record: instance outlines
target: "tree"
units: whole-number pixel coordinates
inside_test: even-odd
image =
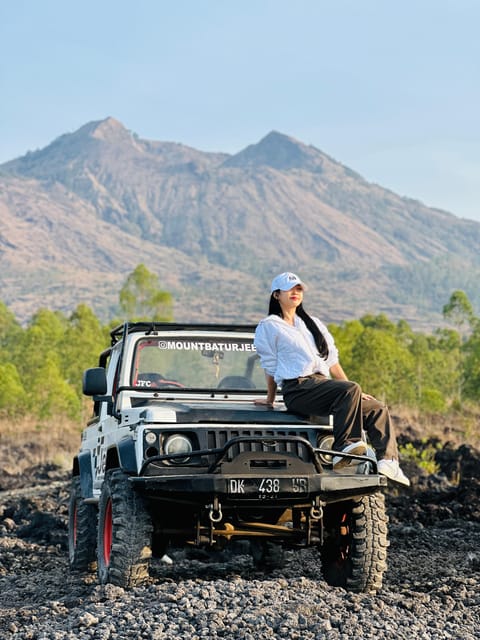
[[[20,334],[22,330],[14,315],[3,302],[0,302],[0,347],[8,347],[11,341]]]
[[[27,403],[25,391],[16,367],[12,363],[0,364],[0,415],[5,415],[9,417],[17,417],[24,412]]]
[[[472,334],[462,347],[463,355],[464,389],[466,398],[479,402],[480,394],[480,322],[477,322]]]
[[[109,344],[108,330],[103,329],[98,319],[90,308],[84,304],[79,304],[70,317],[60,348],[61,368],[66,380],[74,387],[81,398],[83,370],[97,365],[99,355]]]
[[[121,310],[128,320],[137,321],[142,320],[171,321],[173,318],[172,310],[173,304],[172,298],[170,293],[159,288],[158,276],[150,272],[144,264],[139,264],[135,269],[127,278],[119,294],[119,302]]]
[[[454,343],[443,342],[443,338],[439,340],[435,337],[418,334],[413,339],[409,348],[415,362],[415,373],[413,381],[413,385],[416,391],[416,405],[424,411],[437,412],[443,412],[447,407],[447,400],[457,396],[458,390],[458,379],[453,362],[450,348]]]
[[[393,332],[395,328],[395,326],[389,318],[383,313],[374,316],[368,313],[362,317],[360,321],[364,327],[369,328]]]
[[[15,364],[24,382],[24,386],[28,389],[30,382],[35,378],[37,369],[40,368],[45,358],[49,355],[55,355],[59,352],[67,325],[67,319],[59,312],[54,312],[47,309],[40,309],[33,317],[28,327],[23,333],[19,346]]]
[[[413,359],[409,351],[398,342],[394,334],[390,333],[391,329],[383,330],[368,327],[359,337],[352,350],[352,370],[348,377],[359,382],[364,390],[384,401],[408,405],[414,400],[415,396],[413,383],[414,377],[414,368]]]
[[[364,330],[364,325],[358,320],[344,322],[341,326],[329,325],[329,329],[333,336],[337,347],[339,351],[339,359],[347,375],[350,376],[353,365],[352,362],[352,351],[357,340]]]
[[[452,294],[447,304],[443,308],[443,315],[446,320],[449,320],[458,327],[460,332],[462,333],[475,322],[475,318],[472,305],[465,292],[456,289]]]
[[[35,376],[32,381],[30,388],[29,400],[32,413],[42,419],[64,415],[77,420],[80,416],[81,404],[80,400],[72,386],[66,382],[61,372],[59,364],[59,357],[55,354],[49,353],[35,372]]]
[[[478,401],[479,396],[480,374],[480,319],[474,315],[473,307],[465,293],[460,290],[456,290],[451,296],[448,304],[443,307],[443,314],[445,318],[450,320],[458,327],[459,331],[463,336],[463,341],[458,355],[457,362],[458,369],[462,371],[461,384],[462,384],[461,391],[464,391],[466,398]],[[461,394],[459,393],[459,403],[462,399]]]
[[[62,349],[65,333],[68,327],[68,321],[62,313],[41,308],[33,317],[27,329],[23,331],[15,357],[15,362],[25,393],[25,399],[28,412],[32,415],[42,419],[48,418],[56,415],[67,415],[72,418],[80,416],[80,400],[74,389],[67,383],[61,364],[60,354]]]
[[[21,326],[17,321],[14,315],[3,302],[0,302],[0,362],[14,361],[20,345],[21,343],[23,331]]]

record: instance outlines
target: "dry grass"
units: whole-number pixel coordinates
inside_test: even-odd
[[[12,474],[17,474],[32,466],[41,464],[52,463],[62,468],[67,469],[71,468],[73,455],[78,451],[80,444],[82,425],[71,420],[60,418],[53,418],[47,421],[39,421],[29,417],[19,420],[0,420],[0,470]]]
[[[480,450],[480,407],[476,405],[465,405],[461,412],[453,411],[445,415],[424,413],[410,408],[395,408],[392,412],[398,434],[406,435],[412,439],[424,440],[437,439],[442,443],[448,442],[457,447],[463,444],[469,444]]]

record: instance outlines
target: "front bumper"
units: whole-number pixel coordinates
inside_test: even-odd
[[[216,497],[225,504],[265,503],[283,505],[290,505],[306,503],[319,498],[323,503],[328,503],[374,493],[386,486],[388,480],[382,475],[340,474],[333,472],[325,472],[296,475],[284,474],[255,475],[251,474],[209,474],[130,477],[130,480],[138,490],[149,497],[167,500],[178,500],[202,504]]]
[[[170,465],[163,469],[155,464],[185,458],[185,453],[155,456],[145,461],[139,475],[129,478],[137,489],[151,498],[200,505],[212,500],[219,500],[224,504],[236,505],[249,504],[265,504],[283,506],[291,506],[319,501],[325,504],[374,493],[387,485],[387,479],[376,472],[376,464],[369,457],[342,453],[338,454],[354,463],[346,467],[346,473],[336,473],[322,465],[321,457],[333,452],[314,447],[310,441],[297,435],[262,435],[258,436],[239,436],[229,439],[223,447],[192,452],[189,457],[200,459],[206,455],[213,461],[206,467],[189,467],[188,471],[175,473]],[[288,443],[303,447],[305,451],[304,459],[292,453],[278,451],[274,448],[280,444]],[[262,447],[262,451],[249,450],[239,453],[229,460],[228,455],[237,445],[248,446],[255,445]],[[372,474],[354,473],[360,468],[357,463],[368,464]]]

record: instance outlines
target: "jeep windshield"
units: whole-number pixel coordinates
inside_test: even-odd
[[[200,335],[149,337],[139,339],[136,345],[131,376],[131,386],[140,389],[212,390],[218,389],[246,391],[257,390],[266,391],[266,380],[253,344],[253,338],[233,335],[208,336]]]

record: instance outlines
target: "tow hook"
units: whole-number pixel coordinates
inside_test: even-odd
[[[209,518],[212,523],[218,523],[222,520],[223,516],[220,503],[219,502],[218,497],[215,496],[212,504],[206,506],[209,510]]]
[[[323,510],[321,506],[320,507],[312,506],[310,510],[310,516],[312,520],[318,520],[322,519],[323,515]]]
[[[323,509],[319,499],[318,496],[317,496],[310,509],[310,518],[317,521],[323,518]]]
[[[307,545],[316,544],[323,544],[323,526],[318,527],[317,523],[321,521],[323,517],[323,507],[318,498],[315,501],[312,505],[309,511],[307,521]]]

